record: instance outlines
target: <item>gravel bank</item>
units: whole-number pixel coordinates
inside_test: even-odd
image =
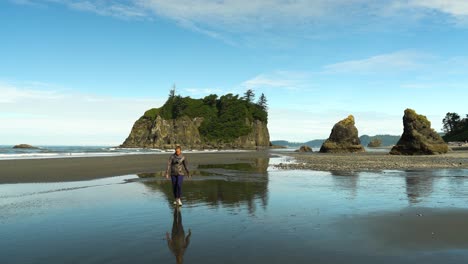
[[[391,170],[395,169],[399,170],[412,169],[430,169],[453,168],[468,168],[468,151],[455,151],[442,155],[418,156],[400,156],[390,155],[384,152],[372,152],[349,154],[326,154],[314,152],[315,153],[298,153],[284,152],[283,155],[293,157],[296,161],[289,163],[281,163],[273,166],[280,169],[302,169],[328,171],[383,170]]]

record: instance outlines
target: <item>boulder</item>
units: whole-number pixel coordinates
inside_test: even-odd
[[[27,144],[19,144],[14,146],[13,147],[13,148],[26,149],[38,149],[38,147],[34,147],[34,146]]]
[[[430,155],[447,153],[449,149],[448,146],[439,134],[435,130],[431,128],[431,124],[427,117],[422,115],[417,114],[413,109],[406,109],[404,113],[403,120],[404,130],[402,136],[395,146],[391,149],[390,154],[395,155]]]
[[[321,147],[320,152],[325,153],[345,153],[364,152],[365,150],[360,141],[357,128],[355,126],[355,118],[350,114],[347,118],[342,120],[335,124],[332,130],[329,138],[325,141]]]
[[[308,147],[310,146],[305,145],[301,146],[298,150],[295,150],[295,152],[313,152],[312,148]]]

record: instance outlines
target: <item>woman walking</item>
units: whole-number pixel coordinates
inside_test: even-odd
[[[166,173],[166,178],[169,179],[169,174],[171,178],[174,197],[175,198],[174,205],[182,205],[181,199],[182,189],[182,185],[184,177],[185,176],[191,177],[188,168],[188,163],[184,155],[182,155],[180,146],[175,147],[175,153],[170,156],[168,161]]]

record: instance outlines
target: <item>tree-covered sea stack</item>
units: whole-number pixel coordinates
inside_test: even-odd
[[[196,99],[175,95],[175,90],[171,90],[169,97],[162,107],[148,110],[134,124],[130,134],[121,147],[136,147],[169,149],[179,145],[191,149],[221,149],[228,148],[251,149],[268,147],[270,143],[267,125],[268,118],[266,97],[262,94],[257,102],[254,102],[254,94],[252,90],[248,90],[242,98],[237,95],[229,94],[218,97],[218,95],[212,94],[200,99]]]
[[[390,154],[397,155],[430,155],[447,153],[449,149],[448,146],[437,132],[431,128],[431,124],[426,116],[417,114],[413,109],[406,109],[404,113],[403,119],[404,131],[400,139],[390,152]]]

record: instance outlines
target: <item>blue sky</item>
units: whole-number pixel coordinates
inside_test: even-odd
[[[442,117],[449,111],[467,115],[466,100],[468,77],[468,2],[451,0],[395,0],[381,1],[359,0],[299,0],[293,1],[271,0],[231,0],[219,1],[197,0],[118,0],[99,1],[71,0],[12,0],[0,2],[0,144],[32,143],[39,144],[117,145],[123,142],[135,120],[148,108],[161,106],[174,82],[182,96],[202,97],[211,93],[242,93],[251,87],[258,94],[265,93],[269,101],[269,126],[271,138],[300,141],[327,137],[334,123],[350,114],[354,114],[360,134],[401,134],[403,109],[410,107],[429,117],[435,129],[440,130]]]

